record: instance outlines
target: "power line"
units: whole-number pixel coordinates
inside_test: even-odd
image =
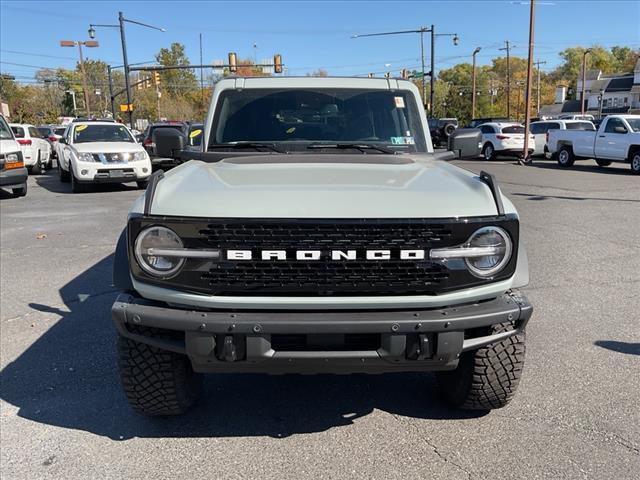
[[[27,52],[11,50],[4,49],[0,49],[0,52],[30,56],[42,57],[47,58],[52,58],[70,60],[77,61],[77,58],[73,57],[58,56],[46,54],[42,54]]]

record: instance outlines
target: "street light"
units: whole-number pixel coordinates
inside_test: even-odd
[[[128,22],[149,28],[165,32],[165,29],[140,22],[124,18],[123,13],[118,11],[118,18],[119,22],[117,25],[111,24],[90,24],[88,31],[90,38],[95,38],[96,31],[94,27],[118,28],[120,32],[123,55],[123,59],[127,100],[127,108],[129,115],[129,123],[131,128],[133,129],[133,115],[131,107],[131,87],[130,89],[129,66],[126,45],[124,22]]]
[[[81,41],[77,41],[63,40],[59,42],[61,47],[73,47],[78,46],[79,51],[80,63],[82,77],[84,96],[87,118],[90,117],[91,112],[90,111],[89,93],[88,91],[87,82],[82,49],[82,46],[86,46],[88,48],[94,48],[99,46],[98,42],[93,40]],[[75,96],[74,101],[75,103]]]
[[[453,43],[456,47],[459,43],[460,39],[457,33],[451,33],[435,34],[435,25],[431,25],[430,28],[424,27],[414,30],[387,32],[368,34],[356,34],[351,36],[352,39],[364,37],[381,36],[412,33],[416,33],[420,34],[421,63],[422,65],[422,92],[423,100],[426,106],[426,86],[424,78],[425,74],[424,37],[424,33],[431,33],[431,69],[429,73],[430,79],[430,93],[429,116],[433,117],[435,97],[435,90],[434,86],[435,78],[435,36],[446,36],[453,37]]]
[[[476,101],[476,55],[481,51],[481,47],[477,47],[472,54],[473,59],[472,76],[472,90],[471,94],[472,100],[471,119],[475,119]],[[457,40],[454,36],[454,42]]]
[[[584,115],[585,111],[584,100],[585,102],[585,94],[586,72],[586,58],[587,54],[591,53],[592,49],[590,48],[583,51],[582,74],[582,78],[581,101],[581,114]]]

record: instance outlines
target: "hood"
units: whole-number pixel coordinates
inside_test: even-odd
[[[490,189],[474,174],[443,161],[431,159],[429,155],[393,155],[308,154],[304,155],[261,155],[232,158],[216,163],[207,163],[192,160],[167,172],[157,187],[151,210],[154,215],[251,218],[437,218],[496,215],[497,211]],[[505,210],[513,210],[512,205],[504,199]],[[140,200],[133,211],[139,211],[141,204]]]
[[[143,151],[145,150],[139,143],[125,142],[89,142],[85,143],[79,143],[71,145],[75,150],[81,153],[121,153]]]

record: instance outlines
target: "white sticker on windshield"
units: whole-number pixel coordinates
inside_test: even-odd
[[[405,108],[405,105],[403,97],[395,96],[394,99],[396,108]]]
[[[410,136],[406,136],[404,137],[391,137],[390,140],[392,144],[401,145],[414,145],[415,143],[414,137]]]

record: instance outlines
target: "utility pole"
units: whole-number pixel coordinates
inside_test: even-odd
[[[584,115],[585,111],[585,107],[584,102],[585,104],[586,86],[586,57],[593,49],[587,49],[583,52],[582,71],[582,75],[581,98],[581,114]]]
[[[426,108],[426,85],[424,79],[425,74],[424,70],[425,64],[423,39],[424,33],[429,32],[431,33],[431,59],[430,84],[431,88],[429,106],[429,117],[433,117],[435,97],[435,90],[434,86],[435,78],[435,36],[446,36],[453,37],[453,44],[457,46],[459,43],[459,36],[455,33],[443,33],[435,34],[435,25],[431,25],[430,28],[424,27],[414,30],[400,31],[379,33],[367,34],[358,34],[350,36],[352,39],[356,38],[377,36],[394,35],[399,34],[416,33],[420,33],[421,60],[422,66],[422,88],[423,100]]]
[[[530,0],[530,11],[529,34],[528,59],[525,97],[525,118],[524,122],[525,128],[524,137],[523,160],[528,163],[530,162],[529,149],[529,140],[531,111],[531,98],[532,76],[534,48],[535,26],[535,0]]]
[[[506,50],[507,74],[507,85],[506,89],[507,95],[507,118],[510,118],[511,109],[510,92],[511,77],[510,73],[510,49],[514,47],[507,39],[505,42],[506,46],[502,48],[499,48],[499,50],[504,51]]]
[[[540,115],[541,92],[540,87],[541,89],[541,82],[540,65],[546,64],[548,62],[539,60],[533,63],[536,65],[537,73],[537,100],[536,104],[537,110],[537,116],[539,119]]]
[[[118,14],[118,25],[108,24],[90,24],[88,31],[90,38],[95,38],[95,27],[99,27],[118,28],[120,31],[122,51],[123,51],[123,62],[127,100],[127,110],[129,114],[129,124],[131,129],[133,129],[133,116],[131,98],[130,70],[128,60],[124,27],[124,22],[128,22],[163,32],[165,32],[165,29],[157,27],[133,20],[126,19],[121,11]]]
[[[471,98],[472,102],[471,111],[471,119],[475,119],[476,101],[476,56],[480,51],[482,47],[477,47],[474,51],[472,55],[473,59],[472,76],[472,87]]]
[[[200,69],[201,96],[201,102],[204,107],[204,78],[203,73],[204,69],[202,66]],[[200,62],[201,66],[203,63],[202,36],[201,32],[199,35],[200,57]]]
[[[87,117],[91,115],[90,108],[89,93],[87,83],[86,73],[85,68],[82,47],[83,45],[89,48],[94,48],[99,46],[98,41],[73,41],[64,40],[60,41],[60,47],[73,47],[77,46],[79,50],[80,67],[82,76],[83,91],[84,95],[85,108]]]
[[[114,99],[115,99],[113,91],[112,69],[111,65],[107,65],[108,81],[110,102],[110,106],[113,118],[115,119],[116,117],[115,104]]]

